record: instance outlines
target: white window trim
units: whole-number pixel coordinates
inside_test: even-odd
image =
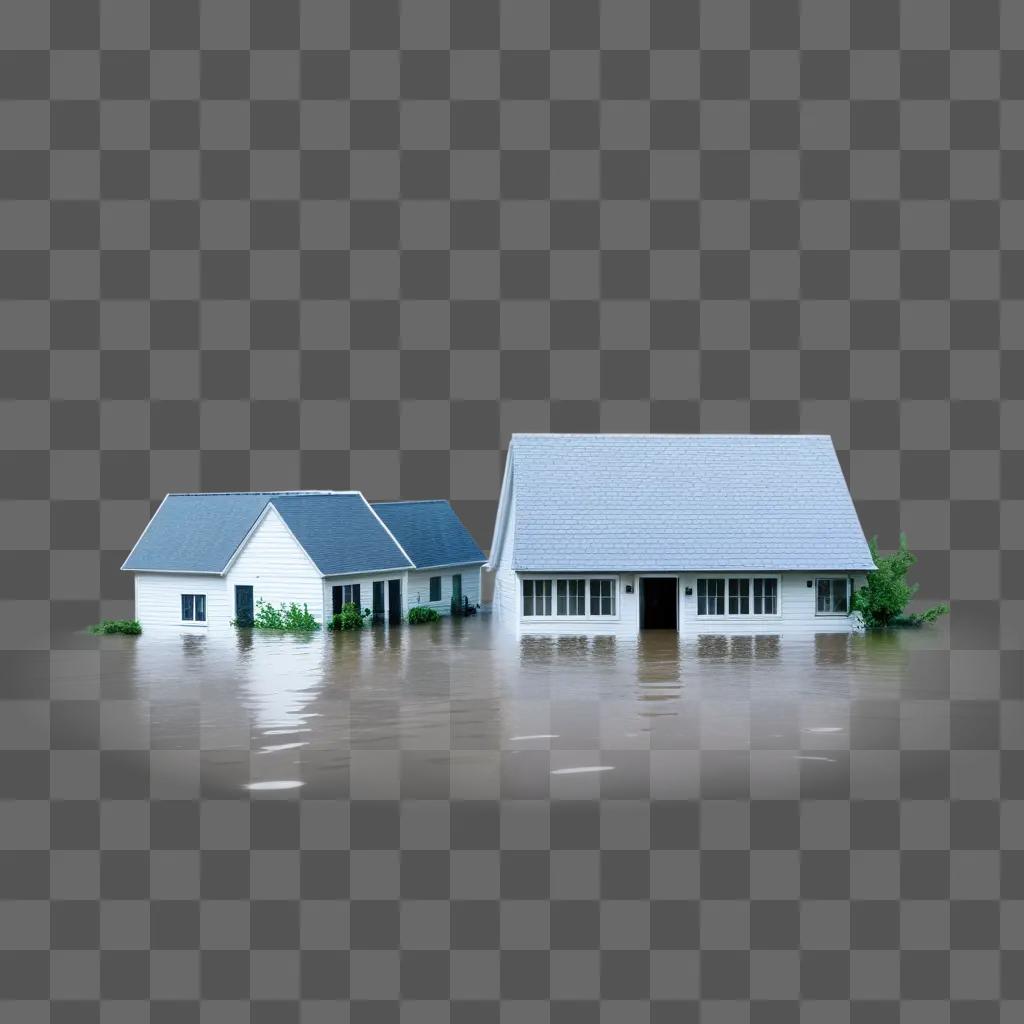
[[[550,623],[557,622],[586,622],[590,621],[609,622],[616,622],[621,620],[621,602],[622,594],[621,575],[613,573],[561,573],[555,574],[529,573],[518,574],[517,593],[518,613],[520,621],[525,623],[540,622]],[[527,580],[550,580],[552,585],[552,615],[525,615],[522,583]],[[585,615],[557,615],[557,580],[586,580],[586,593],[584,603]],[[590,614],[590,583],[592,579],[603,580],[613,580],[615,584],[615,615]]]
[[[850,577],[838,574],[834,575],[815,576],[813,590],[814,612],[816,617],[831,618],[847,618],[851,613],[850,607],[852,599],[853,587]],[[846,583],[846,591],[847,611],[833,611],[823,612],[818,610],[818,585],[820,580],[837,580],[844,579]]]
[[[701,620],[724,621],[772,620],[781,618],[783,613],[783,591],[781,574],[771,573],[737,574],[702,573],[693,575],[693,595],[694,617]],[[697,612],[697,579],[725,580],[724,605],[727,611],[721,615]],[[776,609],[774,613],[754,613],[754,592],[753,579],[776,579]],[[728,613],[729,598],[728,583],[729,579],[747,579],[749,583],[749,606],[751,610],[746,613]]]
[[[209,607],[207,595],[206,593],[183,592],[179,594],[178,602],[179,608],[179,616],[181,611],[181,599],[186,596],[191,596],[193,599],[193,617],[194,615],[194,603],[195,597],[199,596],[203,597],[205,618],[202,620],[180,618],[180,625],[201,628],[206,628],[209,620]]]

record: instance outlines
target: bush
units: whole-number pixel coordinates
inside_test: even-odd
[[[905,535],[901,534],[898,550],[885,557],[878,556],[877,537],[871,538],[870,550],[877,569],[868,573],[866,585],[853,594],[852,611],[859,612],[867,628],[883,628],[895,625],[919,625],[933,621],[950,610],[943,603],[920,613],[904,614],[907,605],[917,591],[919,585],[906,583],[906,574],[917,558],[909,551]]]
[[[301,608],[293,601],[287,606],[283,601],[278,608],[260,598],[256,603],[256,609],[253,622],[254,628],[266,630],[310,632],[318,630],[320,625],[313,615],[308,611],[308,606],[304,603]]]
[[[417,606],[410,608],[406,620],[410,624],[430,623],[439,621],[440,615],[436,609],[425,606]]]
[[[98,635],[122,634],[129,635],[139,635],[143,632],[140,623],[136,620],[104,620],[98,624],[89,627],[89,632]]]
[[[348,602],[343,605],[341,610],[332,617],[329,628],[336,631],[358,630],[364,626],[364,620],[372,614],[370,609],[360,610],[354,602]]]

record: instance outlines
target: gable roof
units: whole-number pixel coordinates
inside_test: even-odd
[[[261,492],[168,494],[121,568],[133,571],[188,572],[222,574],[268,504],[273,505],[322,575],[410,568],[411,563],[360,492],[297,492]]]
[[[427,500],[423,501],[386,502],[373,503],[373,508],[418,568],[426,568],[452,565],[484,563],[485,557],[462,522],[457,516],[447,500]]]
[[[496,558],[512,503],[515,511],[512,568],[523,571],[862,570],[875,568],[832,443],[828,435],[688,435],[514,434],[510,443],[503,492],[491,555]]]
[[[270,497],[269,493],[211,493],[207,494],[168,494],[121,567],[126,570],[220,573],[263,511]]]
[[[323,576],[410,568],[412,564],[360,493],[308,493],[273,496],[270,501]]]

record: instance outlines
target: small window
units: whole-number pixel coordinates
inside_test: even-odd
[[[849,611],[848,588],[848,580],[844,578],[819,578],[816,582],[816,592],[817,596],[816,613],[822,615],[845,615]]]
[[[758,615],[775,615],[778,611],[778,580],[774,577],[767,578],[753,578],[753,614]]]
[[[442,578],[439,576],[430,577],[429,584],[429,598],[430,602],[436,602],[441,600],[441,586]]]
[[[718,579],[697,578],[697,615],[725,615],[725,580]]]
[[[745,578],[731,578],[728,582],[729,598],[728,602],[729,614],[734,615],[740,614],[744,615],[749,614],[750,609],[749,598],[749,589],[750,581]]]
[[[182,621],[189,622],[206,622],[206,599],[204,594],[181,594],[181,607]]]
[[[586,581],[582,579],[558,579],[556,583],[556,614],[560,616],[582,616],[586,614]]]
[[[590,584],[590,615],[595,616],[612,616],[616,615],[615,600],[615,579],[591,579]]]
[[[552,612],[552,583],[551,579],[543,580],[524,579],[523,584],[523,616],[550,616]]]

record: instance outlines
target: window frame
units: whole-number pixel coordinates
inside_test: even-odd
[[[434,603],[442,601],[443,587],[442,585],[443,579],[441,575],[429,577],[428,584],[428,603]],[[436,582],[437,597],[434,596],[434,590]]]
[[[208,616],[207,593],[181,593],[179,596],[180,620],[182,624],[198,626],[207,626]],[[185,611],[186,607],[185,602],[188,598],[191,611],[191,617],[186,618]],[[201,600],[202,616],[197,615],[197,604]]]
[[[620,597],[621,579],[619,574],[597,573],[560,573],[556,574],[530,573],[519,574],[518,597],[519,620],[524,623],[538,621],[551,623],[560,622],[615,622],[621,619]],[[551,614],[526,613],[526,597],[524,593],[524,583],[547,580],[551,588]],[[610,602],[614,610],[611,614],[591,613],[591,585],[594,580],[611,582]],[[567,610],[570,605],[569,583],[584,583],[582,599],[583,612],[574,614],[558,614],[559,582],[565,583],[565,601]],[[576,600],[578,608],[581,598],[577,592]]]
[[[847,617],[851,614],[850,609],[852,597],[852,583],[849,576],[814,576],[814,600],[816,617],[843,618]],[[834,602],[834,589],[832,585],[839,581],[843,581],[846,589],[845,602],[847,607],[842,611],[829,610],[825,611],[819,610],[819,587],[821,583],[826,581],[830,584],[829,593],[829,601],[830,607]]]
[[[782,614],[782,575],[769,573],[727,574],[703,574],[694,576],[694,617],[703,620],[748,620],[779,619]],[[775,612],[755,612],[755,580],[775,580]],[[700,584],[715,581],[717,591],[721,588],[721,597],[716,593],[714,598],[716,602],[721,601],[723,613],[700,611]],[[737,608],[742,608],[745,599],[748,611],[730,612],[730,600],[735,600]],[[735,580],[737,584],[735,597],[731,593],[731,584]],[[742,582],[746,582],[746,594],[744,598]],[[762,608],[763,606],[763,582],[762,584]]]
[[[751,576],[751,594],[750,615],[757,618],[766,618],[776,617],[780,614],[781,602],[781,578],[773,575],[766,576],[765,575]],[[773,596],[774,600],[775,610],[771,612],[763,611],[764,603],[767,597],[764,585],[768,581],[773,581],[775,585]],[[756,611],[756,603],[759,599],[762,604],[762,611]],[[761,582],[761,593],[758,595],[756,583]]]

